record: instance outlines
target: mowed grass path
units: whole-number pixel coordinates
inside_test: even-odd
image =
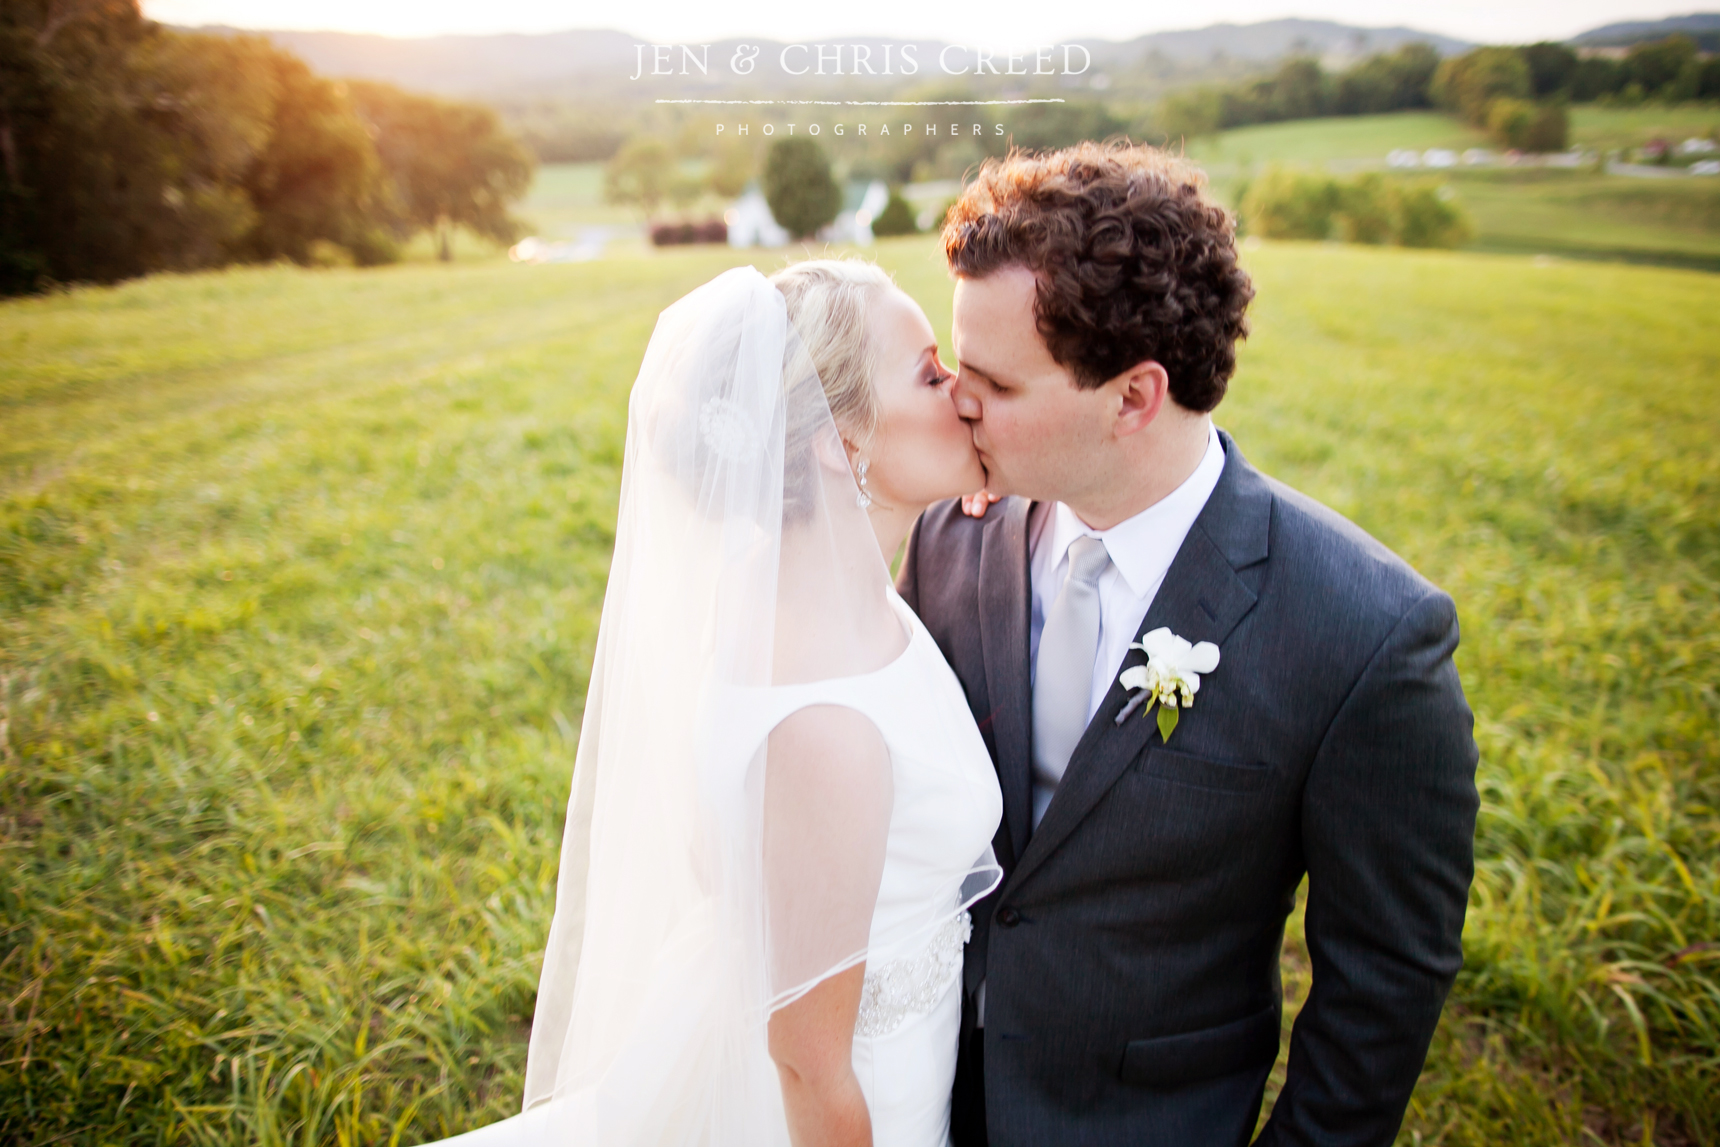
[[[150,280],[0,307],[0,1142],[411,1144],[517,1111],[524,1042],[553,892],[560,824],[612,536],[626,395],[658,309],[742,257],[721,249],[529,269],[494,262],[356,272],[269,268]],[[1720,705],[1713,668],[1720,645],[1720,339],[1712,331],[1720,277],[1460,254],[1269,244],[1247,254],[1260,292],[1237,380],[1219,418],[1254,463],[1350,515],[1457,597],[1464,634],[1458,663],[1478,719],[1484,801],[1465,967],[1405,1125],[1403,1143],[1720,1143]],[[947,332],[950,294],[933,241],[882,243],[875,252]],[[1293,1012],[1309,968],[1293,922],[1284,967]]]

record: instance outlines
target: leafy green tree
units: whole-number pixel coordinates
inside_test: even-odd
[[[1529,69],[1532,93],[1538,99],[1569,91],[1580,63],[1577,53],[1565,44],[1553,42],[1538,42],[1519,49]]]
[[[318,240],[369,250],[376,241],[374,233],[389,216],[391,189],[369,134],[341,84],[316,76],[303,61],[283,51],[270,53],[258,78],[275,96],[267,143],[245,173],[242,185],[257,213],[257,222],[239,242],[240,254],[253,260],[286,259],[307,263]]]
[[[841,208],[842,194],[822,149],[813,139],[790,138],[773,142],[767,156],[763,178],[764,194],[774,219],[796,239],[806,239],[835,219]]]
[[[718,196],[728,198],[739,197],[753,177],[754,157],[751,146],[737,139],[727,141],[719,146],[708,177],[710,188]]]
[[[1376,114],[1398,110],[1430,106],[1429,87],[1439,63],[1437,51],[1429,44],[1413,42],[1404,45],[1394,53],[1380,53],[1367,58],[1338,78],[1332,108],[1339,114]]]
[[[906,200],[892,189],[885,207],[871,224],[872,233],[877,237],[887,237],[916,234],[918,229],[912,208]]]
[[[209,174],[198,161],[195,132],[186,129],[183,94],[171,73],[155,66],[148,49],[167,33],[142,18],[134,0],[10,0],[0,8],[0,221],[0,291],[32,290],[48,281],[112,281],[160,267],[191,268],[220,256],[196,241],[205,233],[244,226],[230,197],[205,193]]]
[[[1570,94],[1574,102],[1589,102],[1619,92],[1627,82],[1620,62],[1604,57],[1589,57],[1579,60],[1572,78]]]
[[[1007,136],[983,136],[988,153],[1000,155],[1007,151],[1007,142],[1026,149],[1055,149],[1072,145],[1082,140],[1100,140],[1124,130],[1128,125],[1101,102],[1092,100],[1070,100],[1060,104],[1034,104],[1025,106],[1009,120]]]
[[[1695,42],[1688,35],[1676,34],[1660,40],[1637,44],[1630,49],[1623,62],[1624,81],[1638,83],[1645,94],[1651,96],[1675,94],[1670,91],[1690,64],[1699,58]]]
[[[508,210],[528,189],[536,166],[532,154],[502,126],[495,112],[486,107],[421,96],[382,83],[355,81],[348,84],[350,96],[374,143],[390,186],[394,233],[399,237],[429,229],[440,235],[442,258],[449,258],[449,231],[456,225],[501,243],[513,242],[522,228]]]
[[[639,137],[626,143],[605,168],[604,196],[607,202],[640,207],[648,214],[654,213],[667,193],[675,172],[675,163],[669,148],[663,141],[649,137]]]
[[[1697,98],[1708,100],[1720,100],[1720,54],[1703,62],[1698,85]]]
[[[1435,73],[1431,91],[1436,104],[1454,111],[1467,121],[1477,126],[1486,127],[1490,104],[1498,98],[1529,99],[1533,93],[1531,74],[1527,63],[1517,49],[1505,47],[1483,47],[1443,61]]]

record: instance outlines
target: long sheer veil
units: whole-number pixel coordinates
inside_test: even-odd
[[[558,901],[544,962],[526,1069],[525,1108],[555,1100],[558,1143],[762,1145],[785,1142],[780,1086],[763,1037],[768,1014],[866,955],[893,800],[890,756],[865,718],[828,704],[814,710],[808,737],[782,738],[743,719],[760,691],[875,672],[901,655],[911,636],[891,599],[890,582],[816,373],[775,286],[749,266],[724,273],[661,312],[630,400],[615,549],[582,728],[560,866]]]

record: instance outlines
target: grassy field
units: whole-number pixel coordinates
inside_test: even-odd
[[[1449,184],[1475,224],[1472,250],[1544,254],[1583,259],[1650,263],[1720,271],[1720,179],[1642,179],[1564,168],[1460,168],[1408,173],[1400,178]],[[1269,164],[1325,168],[1339,174],[1383,167],[1390,150],[1493,148],[1485,134],[1434,111],[1375,116],[1313,120],[1241,128],[1188,142],[1188,153],[1208,171],[1215,191],[1234,207],[1241,187]],[[1720,106],[1695,105],[1624,109],[1583,105],[1571,109],[1571,145],[1602,151],[1641,145],[1657,135],[1676,140],[1720,130]]]
[[[745,255],[685,249],[577,265],[517,268],[494,257],[365,271],[264,268],[149,280],[0,305],[0,1043],[0,1144],[411,1144],[514,1112],[581,705],[612,538],[626,394],[658,309]],[[1267,243],[1247,254],[1260,291],[1236,384],[1218,415],[1254,463],[1352,516],[1456,597],[1464,636],[1458,664],[1478,719],[1483,803],[1464,969],[1403,1130],[1403,1144],[1720,1144],[1720,700],[1712,670],[1720,651],[1719,278],[1651,267],[1553,264],[1500,256]],[[932,240],[881,243],[875,252],[947,332],[950,290]],[[1284,958],[1291,1013],[1307,985],[1308,961],[1293,920]]]

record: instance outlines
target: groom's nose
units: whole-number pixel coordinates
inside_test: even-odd
[[[977,421],[981,419],[983,411],[981,403],[973,392],[965,372],[958,372],[951,386],[951,396],[959,417],[968,421]]]

